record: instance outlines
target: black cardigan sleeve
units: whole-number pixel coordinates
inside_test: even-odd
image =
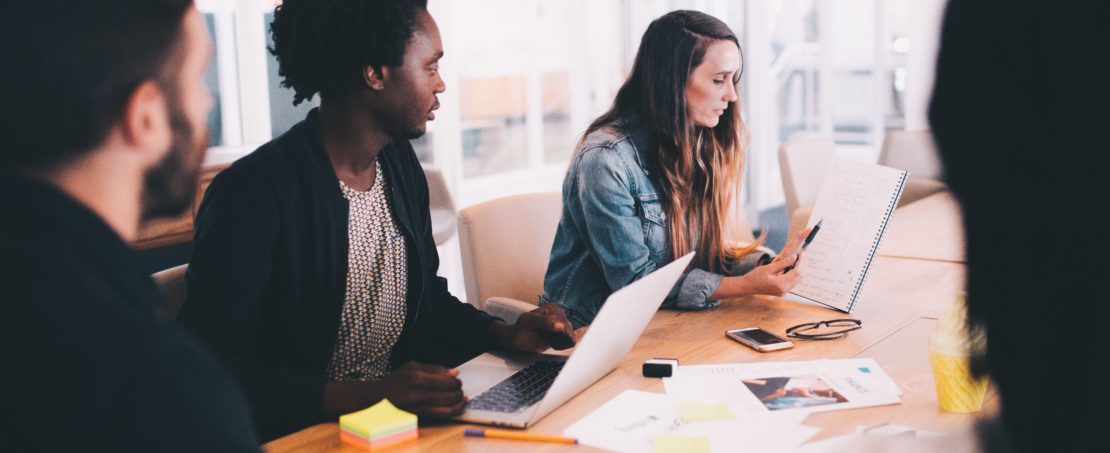
[[[451,366],[455,366],[490,349],[489,324],[498,319],[459,299],[450,293],[447,280],[437,274],[440,262],[432,231],[428,187],[426,177],[410,145],[397,150],[405,153],[412,163],[407,181],[413,181],[409,185],[415,196],[415,208],[412,215],[416,218],[414,232],[415,240],[420,242],[422,273],[426,283],[421,312],[416,322],[416,332],[417,356],[419,360]]]
[[[197,336],[239,380],[251,406],[258,430],[263,438],[320,422],[325,377],[321,374],[312,374],[269,366],[260,362],[257,350],[260,335],[258,331],[263,322],[260,305],[270,295],[266,293],[272,270],[278,232],[278,202],[270,184],[264,176],[232,167],[219,175],[208,188],[197,215],[192,255],[187,275],[187,298],[178,317],[179,322]]]

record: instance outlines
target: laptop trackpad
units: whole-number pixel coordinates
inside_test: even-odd
[[[459,377],[462,382],[464,395],[470,398],[476,397],[480,393],[512,375],[532,362],[539,357],[521,354],[487,353],[475,358],[459,367]]]
[[[465,374],[460,373],[463,386],[463,394],[467,397],[471,398],[475,397],[483,391],[489,388],[510,376],[515,372],[507,368],[484,365],[476,365],[467,367]]]

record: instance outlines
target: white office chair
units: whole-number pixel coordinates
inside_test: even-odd
[[[804,229],[812,208],[816,202],[825,174],[836,158],[835,145],[831,138],[823,137],[792,139],[782,144],[779,150],[779,162],[786,202],[787,213],[790,217],[790,233]]]
[[[883,143],[878,164],[886,166],[896,168],[909,172],[902,196],[899,202],[899,206],[913,202],[939,192],[947,190],[947,186],[943,181],[943,172],[941,163],[930,131],[905,131],[901,130],[888,132]]]
[[[555,234],[562,211],[561,194],[552,192],[518,195],[493,200],[463,209],[458,216],[460,243],[467,300],[489,313],[513,324],[520,314],[536,308],[543,289],[543,282]]]
[[[456,209],[444,176],[441,170],[432,166],[422,165],[427,181],[429,193],[429,203],[434,241],[437,246],[441,246],[453,237],[456,232]]]

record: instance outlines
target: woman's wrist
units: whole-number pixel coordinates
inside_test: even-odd
[[[737,292],[737,296],[745,296],[755,294],[751,284],[749,275],[743,275],[732,277],[736,280],[734,284]]]
[[[718,289],[709,297],[712,299],[722,299],[746,296],[751,294],[749,280],[745,274],[738,276],[727,276],[722,279]]]

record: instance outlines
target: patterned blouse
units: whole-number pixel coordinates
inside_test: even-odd
[[[407,312],[407,259],[405,242],[393,217],[385,178],[379,162],[375,183],[371,189],[365,192],[356,191],[340,181],[342,191],[349,204],[348,239],[349,245],[348,268],[345,299],[341,314],[340,330],[327,372],[328,378],[334,380],[376,380],[389,373],[391,352],[404,326]]]

